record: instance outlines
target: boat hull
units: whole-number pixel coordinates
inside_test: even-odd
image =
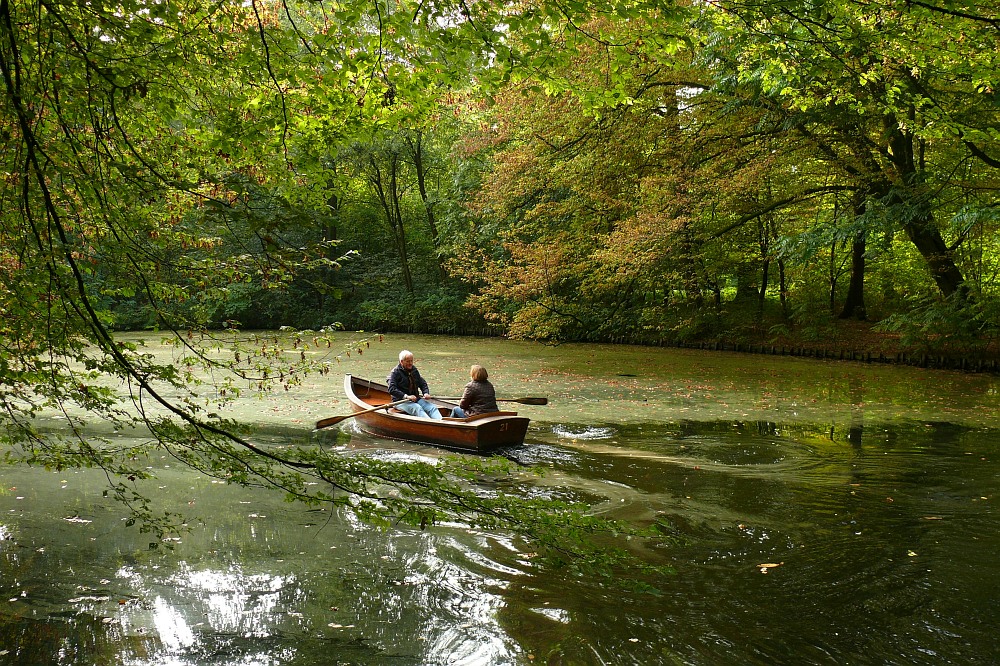
[[[393,402],[386,385],[347,374],[345,378],[345,391],[361,431],[377,436],[434,445],[445,448],[469,452],[486,453],[498,448],[521,445],[525,437],[530,419],[519,415],[515,412],[495,412],[466,419],[451,419],[435,420],[413,416],[392,410],[365,411],[379,405]],[[431,402],[446,414],[457,404],[432,398]]]

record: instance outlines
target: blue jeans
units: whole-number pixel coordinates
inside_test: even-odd
[[[465,418],[468,416],[461,407],[456,406],[452,410],[451,417],[456,418]]]
[[[442,419],[442,415],[436,406],[423,398],[415,402],[409,401],[397,405],[396,408],[410,415],[438,420]]]

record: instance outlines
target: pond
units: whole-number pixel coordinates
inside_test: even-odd
[[[640,560],[673,568],[672,574],[645,577],[646,591],[553,572],[541,576],[528,565],[523,545],[503,535],[442,525],[423,531],[376,529],[342,511],[308,510],[265,491],[233,487],[191,471],[167,457],[152,461],[158,509],[185,512],[191,531],[152,550],[149,536],[124,525],[125,511],[102,495],[102,477],[94,472],[0,468],[0,664],[448,665],[605,664],[890,664],[996,663],[1000,656],[992,631],[1000,599],[1000,521],[997,512],[1000,381],[997,377],[853,363],[610,345],[545,346],[503,340],[408,335],[387,337],[348,357],[321,350],[333,370],[281,395],[241,399],[230,414],[258,427],[257,437],[271,444],[322,446],[364,455],[419,459],[441,455],[439,450],[366,437],[348,420],[331,431],[312,432],[316,419],[350,412],[341,390],[344,373],[383,380],[403,346],[415,352],[416,363],[438,395],[459,395],[471,363],[486,365],[500,396],[547,396],[548,406],[516,406],[532,420],[525,445],[501,452],[517,462],[546,467],[546,476],[525,481],[588,499],[597,514],[638,524],[658,523],[674,537],[669,543],[634,547]],[[166,360],[174,352],[151,343]]]

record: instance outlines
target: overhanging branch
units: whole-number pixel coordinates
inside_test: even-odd
[[[816,188],[811,188],[782,199],[773,201],[766,205],[741,217],[731,224],[709,236],[709,240],[715,240],[748,223],[766,214],[782,208],[791,204],[802,202],[819,194],[827,194],[836,192],[853,191],[858,188],[847,185],[833,185]]]

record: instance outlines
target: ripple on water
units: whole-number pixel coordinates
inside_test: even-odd
[[[714,437],[693,437],[684,439],[681,449],[720,464],[730,466],[742,466],[775,465],[785,460],[791,443],[778,441],[771,439],[745,439],[741,441],[724,440]]]
[[[503,453],[507,458],[523,465],[552,465],[562,467],[574,468],[579,466],[581,462],[581,456],[575,451],[547,443],[533,442],[533,443],[507,449]]]
[[[592,440],[609,439],[615,435],[615,429],[610,427],[582,426],[571,426],[560,424],[552,426],[552,431],[557,437],[566,439],[579,440]]]

